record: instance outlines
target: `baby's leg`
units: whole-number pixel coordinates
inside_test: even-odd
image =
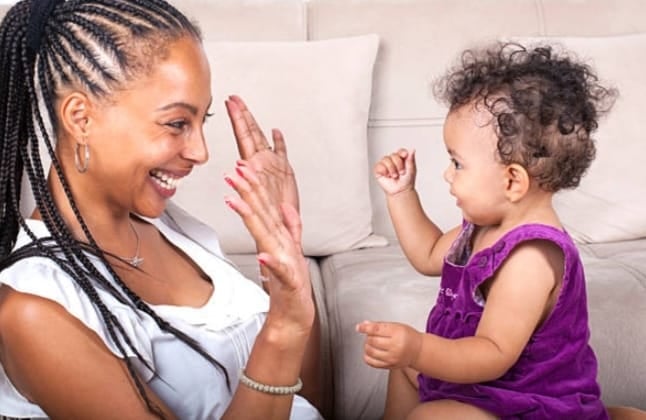
[[[607,410],[611,420],[646,420],[646,412],[631,407],[609,406]]]
[[[487,420],[498,418],[486,411],[471,405],[449,400],[439,400],[420,404],[405,418],[408,420],[425,420],[431,418],[435,419],[452,420],[452,419],[459,420],[465,419],[474,420]]]
[[[389,374],[387,394],[385,410],[383,420],[403,420],[414,408],[420,404],[418,392],[417,372],[409,368],[391,370]]]

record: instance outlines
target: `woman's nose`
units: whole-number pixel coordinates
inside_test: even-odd
[[[205,138],[203,130],[200,130],[190,137],[187,142],[183,154],[185,158],[190,160],[197,164],[203,164],[207,161],[209,156]]]

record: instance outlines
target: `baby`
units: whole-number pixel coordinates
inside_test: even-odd
[[[440,293],[427,321],[426,333],[402,324],[364,321],[356,329],[366,335],[364,360],[373,367],[390,369],[385,419],[469,418],[608,419],[597,381],[597,360],[590,345],[584,270],[576,247],[555,212],[551,199],[557,191],[576,187],[595,156],[594,134],[600,116],[612,106],[616,91],[602,87],[591,68],[549,46],[524,47],[513,43],[498,43],[483,49],[464,52],[461,63],[436,84],[436,94],[450,105],[444,128],[444,141],[451,162],[443,175],[464,219],[460,225],[444,233],[425,215],[415,188],[416,163],[414,150],[401,149],[379,160],[373,171],[386,195],[388,208],[402,249],[415,270],[430,276],[441,275]]]

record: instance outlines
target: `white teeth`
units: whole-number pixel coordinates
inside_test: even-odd
[[[161,171],[154,168],[150,173],[154,181],[161,187],[168,190],[174,190],[179,186],[180,182],[180,178],[174,178],[173,175]]]

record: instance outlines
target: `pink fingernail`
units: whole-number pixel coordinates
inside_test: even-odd
[[[225,182],[231,186],[231,187],[235,187],[235,183],[234,182],[229,176],[225,176],[224,178]]]
[[[235,207],[233,203],[230,199],[226,198],[225,197],[225,201],[224,199],[226,205],[230,208],[234,210],[235,210]]]
[[[267,262],[263,257],[257,257],[258,261],[261,265],[266,266]]]
[[[242,170],[238,167],[235,168],[235,169],[238,174],[239,175],[244,178],[245,178],[245,176]]]

